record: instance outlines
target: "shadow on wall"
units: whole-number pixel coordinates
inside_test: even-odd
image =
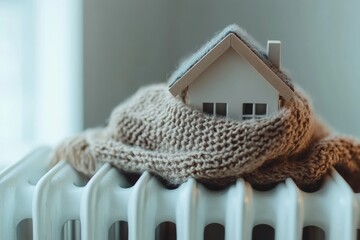
[[[195,2],[189,0],[173,2],[164,0],[148,1],[101,1],[89,0],[84,3],[84,127],[92,127],[104,123],[113,108],[136,90],[139,86],[156,82],[164,82],[182,58],[192,53],[215,33],[231,23],[238,23],[265,46],[267,39],[277,39],[282,41],[282,65],[289,70],[295,81],[307,91],[312,98],[317,112],[338,131],[360,136],[360,128],[357,124],[360,120],[360,111],[356,111],[360,97],[360,74],[359,61],[356,57],[360,51],[360,28],[355,26],[360,19],[356,11],[360,6],[360,2],[353,0],[345,4],[334,0],[330,0],[326,5],[320,2],[292,2],[276,0],[270,2],[246,0],[232,1],[199,0]]]

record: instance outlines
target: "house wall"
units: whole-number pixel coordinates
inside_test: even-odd
[[[242,103],[268,103],[268,114],[276,112],[278,108],[278,92],[242,57],[237,54],[234,50],[230,48],[201,74],[189,87],[189,105],[193,106],[202,111],[202,106],[203,102],[226,103],[228,104],[228,117],[234,119],[242,119]]]

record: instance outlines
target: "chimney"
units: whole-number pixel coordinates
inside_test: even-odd
[[[281,58],[281,42],[277,40],[269,40],[267,43],[267,52],[269,60],[277,67],[280,68]]]

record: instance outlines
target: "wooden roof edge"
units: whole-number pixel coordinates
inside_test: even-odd
[[[231,47],[241,56],[245,58],[249,63],[251,65],[278,91],[280,95],[284,97],[286,100],[290,100],[294,95],[294,91],[274,72],[257,54],[253,51],[234,33],[230,33],[229,35],[231,38]]]
[[[174,83],[170,85],[169,90],[172,95],[176,96],[194,81],[201,73],[217,59],[231,46],[231,38],[229,34],[219,42],[205,54],[201,57],[178,79]]]
[[[294,96],[294,92],[288,84],[287,84],[267,65],[260,56],[259,56],[245,43],[235,34],[236,33],[231,32],[219,42],[207,51],[208,52],[194,62],[194,63],[181,77],[176,80],[169,86],[169,90],[172,95],[176,96],[188,86],[210,65],[219,57],[230,47],[231,47],[240,55],[246,59],[249,63],[251,65],[279,92],[279,94],[285,98],[285,100],[290,100]]]

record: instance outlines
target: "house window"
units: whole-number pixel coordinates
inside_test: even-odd
[[[244,120],[255,119],[259,119],[265,117],[267,114],[267,104],[263,103],[243,103],[243,110],[242,119]]]
[[[213,115],[214,111],[214,103],[203,103],[203,112],[209,114],[209,115]]]
[[[227,103],[203,103],[203,112],[208,114],[210,115],[214,115],[214,112],[216,116],[221,116],[226,117],[227,115]]]
[[[222,116],[226,117],[227,115],[227,104],[225,103],[216,103],[216,115],[218,116]]]

